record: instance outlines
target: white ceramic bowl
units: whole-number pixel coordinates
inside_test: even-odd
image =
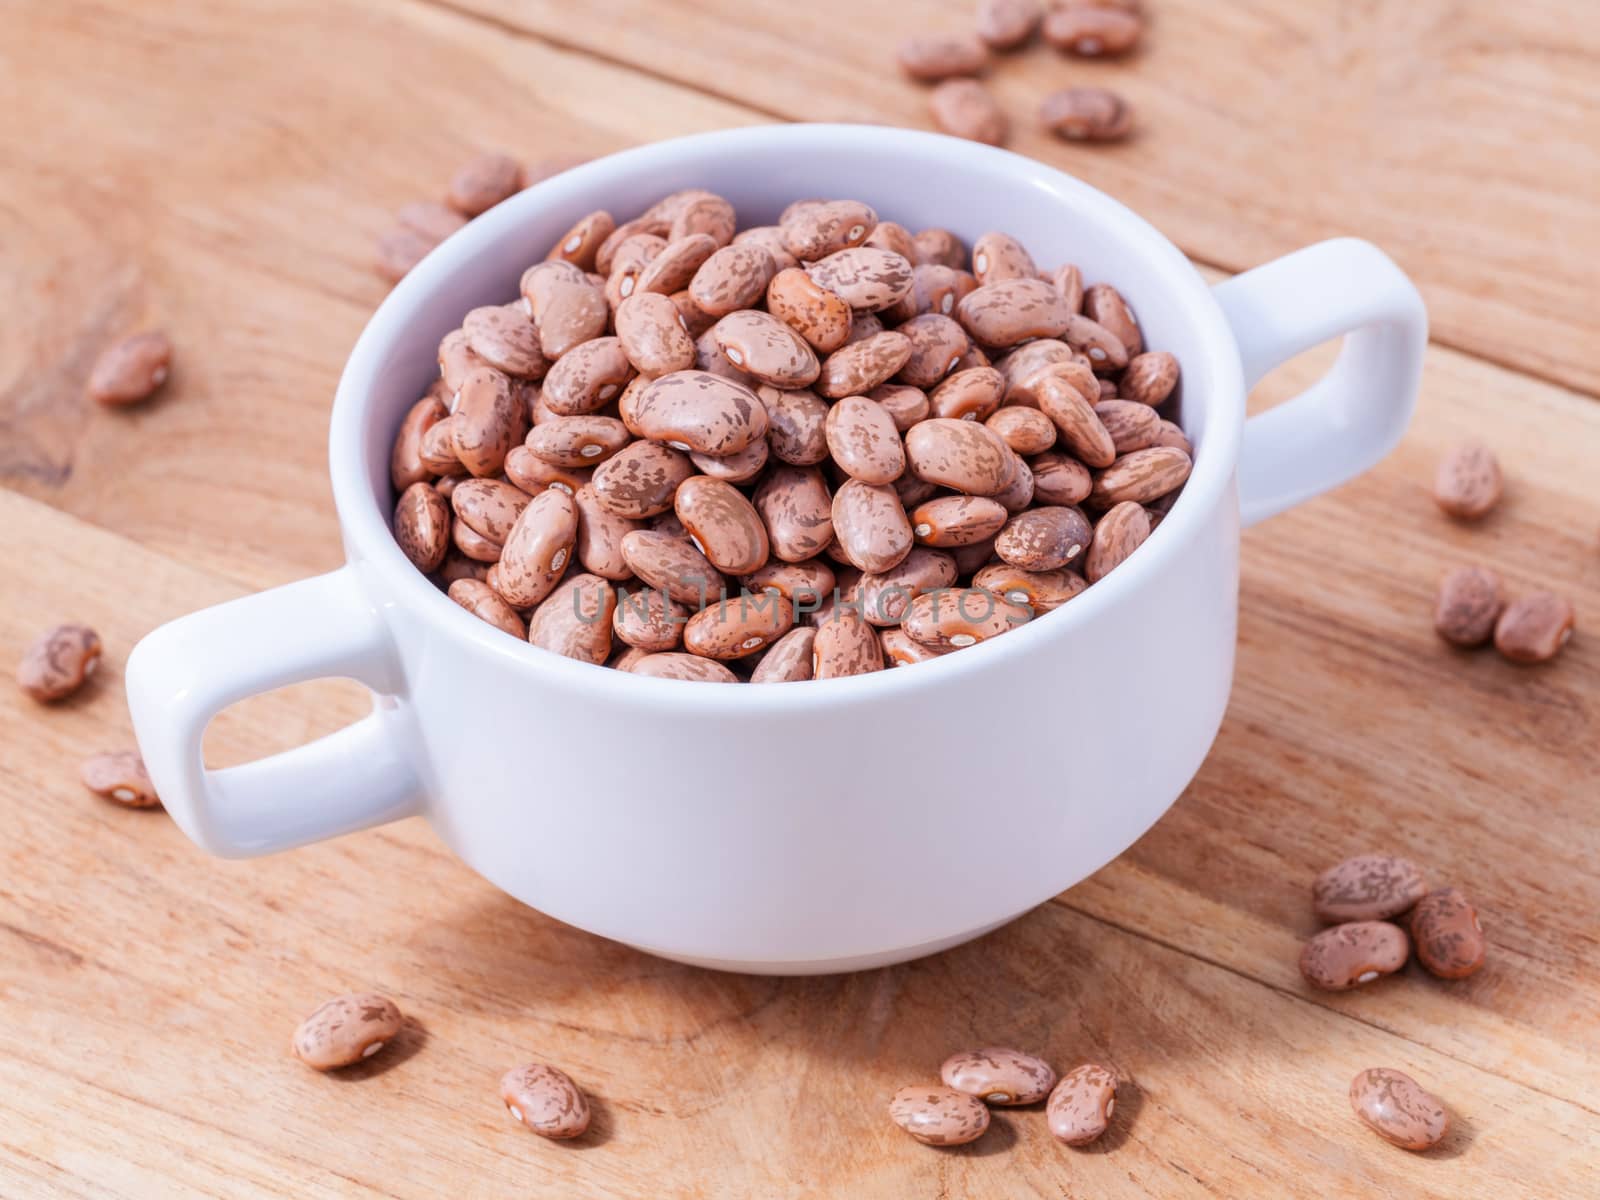
[[[1211,289],[1166,238],[1111,198],[1041,163],[974,143],[882,127],[798,125],[710,133],[618,153],[531,188],[469,224],[420,264],[379,308],[351,354],[332,411],[330,469],[349,565],[331,574],[194,614],[151,633],[129,659],[128,694],[147,767],[171,815],[202,847],[224,856],[261,854],[413,814],[424,815],[467,864],[519,899],[572,924],[673,958],[738,970],[793,973],[865,967],[926,954],[995,927],[1081,879],[1125,849],[1171,805],[1203,761],[1225,712],[1234,661],[1240,514],[1253,521],[1334,485],[1377,461],[1403,432],[1415,399],[1426,327],[1417,292],[1382,253],[1359,241],[1326,242]],[[1016,234],[1041,264],[1078,263],[1088,281],[1111,280],[1138,312],[1149,346],[1175,352],[1182,365],[1182,411],[1197,459],[1184,493],[1147,543],[1112,575],[1058,611],[995,640],[924,665],[860,677],[775,686],[717,685],[645,678],[568,660],[517,642],[458,608],[410,565],[391,538],[388,452],[398,421],[435,373],[435,346],[472,306],[515,298],[519,277],[579,215],[600,207],[631,216],[669,190],[703,185],[734,201],[743,225],[768,222],[793,198],[859,197],[907,227],[946,226],[968,239],[993,228]],[[236,699],[300,680],[341,674],[375,691],[373,715],[319,742],[242,767],[206,771],[199,746],[209,718]],[[1350,331],[1340,364],[1311,392],[1245,424],[1245,388],[1278,360]]]

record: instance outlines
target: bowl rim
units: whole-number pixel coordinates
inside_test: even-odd
[[[490,659],[604,701],[623,704],[668,702],[722,717],[890,701],[912,690],[951,685],[1034,653],[1045,639],[1063,636],[1118,606],[1133,589],[1151,586],[1180,546],[1225,501],[1232,482],[1243,428],[1245,391],[1237,343],[1211,288],[1182,252],[1150,223],[1110,196],[1059,169],[1006,150],[940,134],[882,126],[796,123],[754,126],[689,135],[628,149],[582,164],[522,191],[475,219],[438,246],[398,283],[365,324],[340,375],[330,419],[329,468],[335,503],[350,560],[375,574],[385,590],[381,606],[399,603],[436,627],[441,636],[471,644]],[[1042,191],[1077,209],[1092,208],[1165,275],[1203,350],[1204,362],[1184,362],[1185,381],[1205,381],[1206,430],[1184,491],[1147,541],[1114,572],[1059,609],[992,640],[905,670],[889,668],[863,675],[774,687],[752,687],[649,677],[571,659],[516,640],[461,608],[410,563],[392,536],[391,519],[367,484],[375,467],[367,455],[366,426],[377,380],[394,348],[400,330],[438,287],[545,207],[570,207],[621,178],[669,169],[678,159],[710,153],[747,160],[763,155],[823,154],[844,144],[887,161],[909,154],[937,156],[943,171],[982,176],[985,185]]]

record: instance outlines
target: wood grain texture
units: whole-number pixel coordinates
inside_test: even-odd
[[[0,326],[0,481],[140,541],[259,587],[334,566],[339,554],[326,473],[326,416],[345,355],[387,289],[370,268],[374,242],[401,203],[442,194],[452,170],[478,149],[503,147],[531,161],[545,156],[604,153],[630,144],[753,120],[746,111],[572,54],[487,32],[480,24],[423,5],[252,1],[233,5],[31,3],[9,12],[0,54],[0,288],[20,302]],[[177,346],[172,386],[139,410],[103,411],[81,395],[93,359],[109,339],[149,324],[166,327]]]
[[[1078,175],[1138,210],[1196,258],[1236,272],[1328,236],[1355,234],[1379,242],[1417,280],[1441,342],[1598,394],[1600,367],[1592,351],[1600,226],[1593,202],[1600,180],[1593,112],[1600,106],[1600,26],[1580,0],[1534,0],[1509,6],[1492,0],[1158,0],[1153,1],[1143,50],[1120,63],[1064,58],[1044,44],[998,59],[988,78],[1014,125],[1010,147]],[[578,47],[787,119],[866,121],[931,128],[926,88],[901,79],[892,65],[895,43],[920,29],[970,30],[971,0],[888,0],[865,7],[850,0],[759,6],[740,0],[602,0],[584,5],[581,18],[563,0],[442,0],[560,45]],[[1039,129],[1035,113],[1044,94],[1068,84],[1102,84],[1122,91],[1137,108],[1137,135],[1125,146],[1089,147],[1066,145]]]
[[[1122,79],[1148,115],[1149,135],[1110,154],[1039,148],[1149,213],[1201,258],[1242,267],[1330,231],[1374,235],[1425,280],[1440,332],[1474,352],[1431,349],[1416,427],[1371,475],[1246,534],[1237,689],[1214,754],[1175,808],[1132,851],[1083,884],[987,939],[920,963],[845,977],[784,981],[694,971],[601,941],[522,908],[468,872],[416,821],[253,863],[207,859],[159,813],[123,811],[80,789],[77,761],[130,738],[119,668],[137,637],[165,618],[339,561],[323,453],[327,406],[342,358],[382,291],[366,259],[393,206],[435,189],[472,148],[502,145],[535,159],[760,119],[756,109],[674,84],[675,74],[766,108],[920,123],[920,95],[878,69],[908,5],[843,16],[838,6],[590,5],[579,22],[537,3],[469,17],[436,3],[92,4],[20,5],[0,45],[0,280],[20,302],[0,326],[0,480],[55,507],[0,491],[0,660],[56,619],[86,619],[106,636],[109,667],[81,698],[47,711],[0,687],[7,770],[0,778],[0,1196],[968,1196],[1578,1197],[1593,1193],[1600,1131],[1600,829],[1594,819],[1600,721],[1600,410],[1588,397],[1491,365],[1485,355],[1592,386],[1573,286],[1587,259],[1553,232],[1596,219],[1580,155],[1561,156],[1593,87],[1593,29],[1570,4],[1347,5],[1162,1],[1149,56],[1071,73]],[[1417,970],[1347,996],[1311,994],[1294,969],[1315,871],[1350,853],[1404,851],[1476,899],[1491,943],[1483,973],[1449,985]],[[1056,1146],[1036,1109],[1003,1114],[975,1147],[935,1152],[888,1124],[886,1098],[956,1049],[996,1040],[1043,1052],[1059,1067],[1103,1057],[1130,1080],[1109,1139],[1088,1152]],[[1468,560],[1490,562],[1518,589],[1552,585],[1576,601],[1580,631],[1558,664],[1533,670],[1445,647],[1428,625],[1437,574]],[[401,1042],[348,1076],[319,1077],[287,1057],[294,1024],[329,993],[385,989],[414,1020]],[[223,714],[206,739],[212,762],[235,763],[321,735],[365,710],[352,686],[323,683],[263,697]],[[1367,1134],[1343,1098],[1351,1075],[1371,1064],[1407,1070],[1451,1107],[1458,1130],[1435,1152],[1413,1157]],[[149,320],[170,328],[180,349],[173,385],[148,409],[108,414],[81,404],[80,385],[105,338]],[[550,1146],[512,1125],[494,1095],[499,1073],[533,1057],[558,1063],[595,1097],[596,1132],[576,1146]],[[1443,518],[1426,495],[1437,457],[1469,434],[1498,447],[1509,479],[1502,509],[1474,528]],[[1394,105],[1366,142],[1328,90],[1339,76]],[[1000,84],[1019,112],[1065,69],[1036,51]],[[1324,353],[1269,379],[1257,407],[1307,382]],[[561,50],[503,25],[516,21],[585,50]],[[1283,142],[1281,129],[1308,130],[1327,150]]]

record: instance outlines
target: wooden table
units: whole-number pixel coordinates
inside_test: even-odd
[[[1148,50],[1125,64],[1076,64],[1037,48],[995,73],[998,92],[1019,118],[1015,147],[1080,174],[1146,213],[1219,278],[1319,237],[1354,232],[1385,244],[1427,293],[1436,334],[1415,429],[1379,470],[1246,536],[1237,692],[1213,757],[1167,817],[1121,860],[1002,931],[935,959],[846,977],[780,980],[708,973],[648,958],[523,909],[469,873],[416,821],[258,862],[209,860],[163,817],[96,802],[75,781],[80,757],[129,740],[119,670],[132,643],[159,620],[340,561],[323,456],[328,403],[344,355],[385,287],[369,273],[370,246],[396,204],[433,191],[474,148],[590,154],[693,130],[796,117],[926,124],[923,94],[886,70],[893,40],[922,23],[962,28],[966,3],[475,0],[26,1],[8,7],[0,50],[0,467],[1,647],[11,660],[42,625],[72,616],[106,636],[109,668],[84,696],[49,712],[0,687],[6,768],[0,782],[0,1196],[543,1196],[1576,1197],[1600,1195],[1600,638],[1600,371],[1593,303],[1600,229],[1593,115],[1600,102],[1600,26],[1585,0],[1156,1]],[[1311,994],[1294,970],[1314,872],[1349,853],[1392,846],[1472,891],[1489,932],[1489,966],[1453,985],[1417,970],[1352,995]],[[1087,1152],[1055,1145],[1037,1111],[1005,1113],[981,1142],[956,1152],[920,1148],[886,1122],[886,1095],[982,1041],[1038,1048],[1060,1067],[1092,1055],[1129,1078],[1112,1134]],[[1547,583],[1573,596],[1584,628],[1557,665],[1535,670],[1446,649],[1429,628],[1432,583],[1446,565],[1490,561],[1519,589]],[[368,986],[390,992],[414,1019],[400,1046],[343,1077],[318,1076],[286,1057],[293,1025],[326,994]],[[337,727],[363,710],[354,688],[324,683],[253,701],[223,716],[207,743],[214,762],[239,762]],[[1456,1129],[1435,1152],[1411,1156],[1371,1137],[1347,1110],[1349,1077],[1374,1063],[1406,1069],[1446,1100]],[[513,1126],[493,1094],[500,1071],[530,1057],[560,1062],[596,1097],[596,1132],[579,1145],[548,1145]],[[101,412],[80,396],[90,361],[110,337],[150,322],[173,332],[181,362],[163,398],[136,412]],[[1126,91],[1142,114],[1137,140],[1109,150],[1057,145],[1021,118],[1050,86],[1103,79]],[[1435,460],[1466,434],[1497,445],[1510,475],[1506,503],[1482,528],[1450,524],[1426,496]],[[1314,375],[1325,355],[1280,372],[1258,404]]]

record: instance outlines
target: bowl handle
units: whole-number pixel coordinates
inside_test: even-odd
[[[1239,467],[1241,518],[1248,526],[1341,484],[1372,467],[1393,448],[1408,426],[1416,403],[1427,336],[1427,315],[1417,288],[1388,256],[1368,242],[1345,237],[1316,244],[1220,283],[1213,291],[1237,339],[1247,389],[1288,358],[1343,334],[1344,344],[1332,369],[1312,387],[1288,401],[1251,418],[1245,425]]]
[[[144,637],[129,657],[126,672],[127,693],[140,750],[159,797],[179,826],[204,849],[225,857],[246,857],[288,848],[400,818],[418,810],[421,790],[393,694],[401,689],[401,671],[389,634],[348,568],[212,607],[172,621]],[[352,677],[381,695],[372,715],[317,741],[240,766],[208,771],[202,760],[202,736],[215,714],[241,699],[293,683],[338,676]]]

